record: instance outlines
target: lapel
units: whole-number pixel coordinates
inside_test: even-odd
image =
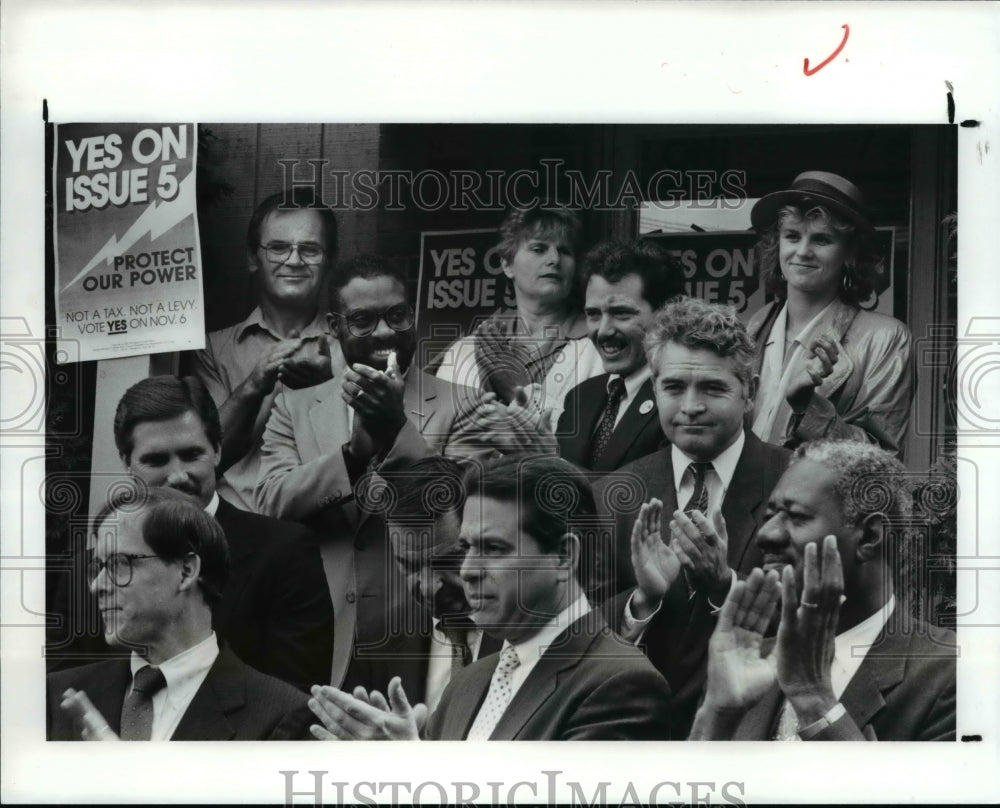
[[[515,694],[490,736],[490,740],[514,740],[524,726],[557,690],[563,672],[576,666],[594,641],[597,631],[604,627],[600,612],[592,610],[567,628],[544,653]]]
[[[341,397],[342,378],[335,376],[329,380],[309,389],[312,393],[313,398],[308,410],[308,417],[316,443],[318,457],[327,454],[340,453],[342,445],[350,439],[350,429],[346,404]],[[311,457],[302,457],[303,461],[311,460]]]
[[[871,721],[872,717],[886,705],[883,694],[903,680],[911,637],[900,634],[898,618],[902,605],[898,600],[888,623],[867,653],[861,665],[851,679],[840,700],[859,728],[864,729]]]
[[[415,424],[420,433],[424,434],[427,429],[437,410],[437,379],[414,367],[406,375],[404,387],[404,406],[406,417]]]
[[[449,683],[447,691],[451,691],[450,703],[440,733],[441,740],[465,740],[488,690],[494,672],[499,662],[499,654],[492,654],[486,657],[481,656],[478,660],[461,671],[455,679]]]
[[[602,457],[595,471],[609,471],[621,467],[621,461],[638,438],[652,421],[659,431],[658,411],[655,404],[651,379],[647,379],[639,389],[636,395],[614,430]],[[653,406],[644,413],[640,411],[645,402],[650,402]]]
[[[246,706],[246,700],[243,663],[238,660],[227,647],[223,645],[217,659],[180,720],[171,740],[231,740],[236,734],[236,728],[230,719],[230,714]]]
[[[763,443],[749,430],[745,430],[745,443],[722,505],[722,514],[726,522],[729,545],[728,550],[728,560],[733,569],[740,570],[745,555],[752,545],[757,527],[754,512],[770,493],[766,488],[767,475],[763,473],[764,463]]]

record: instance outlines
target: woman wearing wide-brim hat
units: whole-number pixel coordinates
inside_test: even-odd
[[[768,290],[776,297],[752,318],[748,327],[757,344],[757,371],[761,378],[752,418],[752,430],[763,440],[791,447],[818,438],[867,440],[901,456],[914,390],[911,335],[905,325],[890,317],[861,308],[873,299],[881,265],[873,245],[874,230],[859,189],[843,177],[822,170],[799,173],[789,189],[769,194],[758,200],[751,212],[752,224],[761,236],[757,249]]]

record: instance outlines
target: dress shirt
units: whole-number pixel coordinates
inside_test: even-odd
[[[711,520],[710,514],[720,511],[727,491],[733,476],[745,443],[745,433],[740,430],[737,440],[711,461],[714,471],[705,475],[705,483],[709,493],[709,501],[707,517]],[[697,462],[687,456],[675,445],[671,446],[671,456],[678,507],[682,507],[690,498],[694,491],[694,477],[688,470],[689,463]]]
[[[616,416],[615,427],[619,424],[626,411],[635,399],[641,386],[651,377],[651,370],[647,362],[638,370],[624,378],[625,388],[625,394],[622,400]],[[620,378],[619,374],[611,374],[608,380],[607,387],[608,392],[610,393],[611,384],[613,380]]]
[[[153,722],[150,740],[166,740],[170,739],[219,654],[219,648],[216,636],[213,631],[206,639],[158,665],[167,684],[153,696]],[[149,664],[147,660],[132,652],[130,665],[133,676],[141,668]]]
[[[803,349],[817,323],[832,305],[832,301],[805,325],[789,346],[789,351],[785,351],[787,332],[787,304],[782,306],[774,321],[768,340],[763,349],[756,416],[753,422],[752,431],[765,442],[773,429],[776,414],[783,400],[790,380],[787,371],[796,352]]]
[[[221,407],[237,387],[241,385],[253,371],[262,355],[271,351],[283,338],[270,328],[261,309],[257,306],[246,319],[232,326],[206,334],[206,348],[194,353],[192,371],[206,386],[217,407]],[[219,489],[224,498],[242,510],[254,512],[254,488],[258,477],[260,444],[228,468],[219,482]],[[318,311],[313,321],[301,330],[301,338],[320,337],[327,339],[330,349],[332,366],[335,370],[343,366],[343,358],[338,341],[332,335],[324,311]],[[262,430],[275,396],[284,388],[278,381],[272,393],[266,396],[255,419],[254,430]]]
[[[214,518],[216,514],[219,505],[220,499],[218,492],[213,492],[213,495],[209,503],[205,506],[204,510],[206,513]]]
[[[432,621],[432,633],[425,692],[425,702],[429,713],[435,709],[443,692],[450,680],[452,667],[452,643],[440,628],[440,621],[435,617]],[[470,649],[472,661],[478,659],[483,633],[482,629],[472,628],[466,632],[466,641]]]

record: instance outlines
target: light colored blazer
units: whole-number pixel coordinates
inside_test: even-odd
[[[832,373],[816,389],[805,412],[796,426],[791,408],[784,399],[778,408],[771,433],[759,436],[765,441],[793,448],[803,442],[824,438],[858,440],[876,444],[900,457],[909,423],[911,406],[915,390],[911,335],[906,326],[892,317],[859,309],[837,300],[827,310],[810,334],[834,336],[840,353]],[[759,373],[765,346],[782,301],[774,301],[764,306],[749,322],[748,331],[758,345],[755,370]],[[806,351],[798,351],[786,376],[792,379],[807,360]]]
[[[343,682],[356,636],[379,638],[394,593],[394,565],[386,547],[384,507],[387,501],[379,499],[378,484],[370,475],[363,478],[369,495],[356,498],[342,451],[350,436],[347,408],[341,397],[341,379],[336,377],[322,384],[298,390],[287,390],[278,395],[263,436],[259,479],[255,491],[258,508],[268,515],[305,522],[322,536],[320,548],[334,606],[335,633],[331,680],[335,686]],[[408,419],[379,468],[404,469],[419,459],[436,453],[470,455],[470,446],[449,446],[451,434],[461,413],[474,404],[475,393],[414,369],[405,376],[404,405]]]

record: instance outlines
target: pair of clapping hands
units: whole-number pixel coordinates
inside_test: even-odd
[[[312,686],[309,707],[321,723],[310,726],[311,735],[320,740],[419,740],[428,715],[427,707],[421,703],[411,706],[399,678],[394,676],[387,689],[388,700],[377,690],[367,691],[362,687],[356,687],[351,694],[331,686]]]
[[[803,412],[807,406],[816,387],[820,386],[826,378],[832,374],[834,366],[839,358],[839,350],[837,342],[832,336],[826,335],[811,340],[804,348],[807,352],[807,359],[799,371],[791,380],[786,390],[786,400],[795,412]]]
[[[825,536],[821,550],[815,541],[805,547],[802,596],[799,600],[793,566],[787,564],[780,572],[754,569],[745,581],[738,581],[732,588],[719,615],[718,624],[710,640],[706,694],[695,721],[692,739],[729,738],[741,716],[777,684],[794,709],[800,728],[820,722],[838,703],[830,680],[840,608],[843,598],[843,573],[835,535]],[[781,613],[775,649],[766,656],[762,654],[762,641],[780,600]]]
[[[668,543],[661,539],[662,501],[655,498],[642,505],[634,524],[631,539],[631,559],[637,582],[637,587],[632,597],[632,610],[635,617],[642,621],[655,611],[683,569],[692,586],[711,595],[716,593],[720,603],[732,581],[732,573],[728,565],[728,539],[725,522],[720,513],[716,512],[711,520],[697,510],[687,513],[677,509],[669,523],[670,538]]]
[[[505,404],[496,393],[491,392],[483,394],[463,426],[463,432],[505,454],[522,453],[558,454],[558,444],[554,433],[553,412],[551,408],[544,408],[542,404],[542,387],[539,383],[515,387],[512,400]]]
[[[250,376],[251,382],[262,394],[266,395],[272,391],[278,381],[290,389],[298,389],[313,386],[332,378],[330,343],[325,337],[301,337],[294,329],[288,338],[281,340],[269,351],[262,354]]]

